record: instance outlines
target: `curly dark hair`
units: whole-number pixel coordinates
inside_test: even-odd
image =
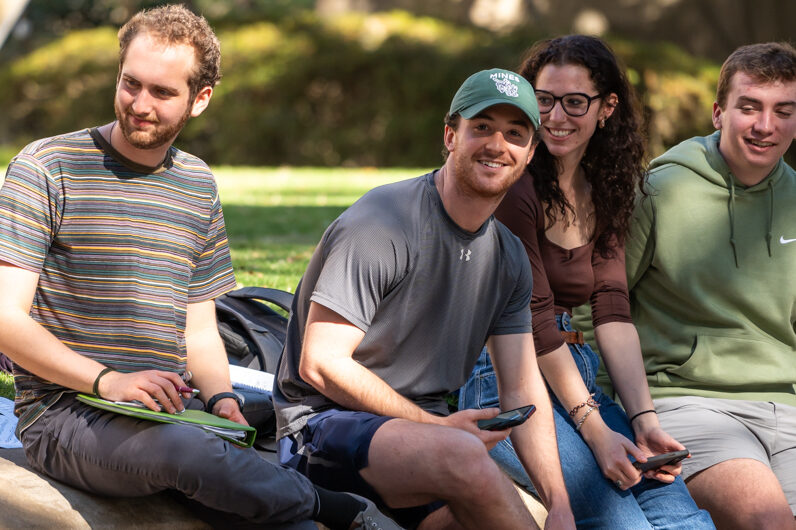
[[[194,48],[196,60],[196,67],[188,80],[190,101],[194,99],[200,90],[206,86],[214,87],[221,78],[220,63],[221,56],[219,41],[204,17],[194,14],[184,5],[165,5],[139,12],[123,25],[118,34],[120,47],[119,56],[119,76],[130,42],[142,32],[148,32],[167,44],[185,44]]]
[[[613,113],[602,128],[597,127],[589,142],[581,163],[591,187],[591,197],[595,211],[595,248],[605,258],[613,256],[613,243],[623,246],[634,204],[636,188],[642,189],[645,173],[645,139],[640,129],[641,121],[636,95],[616,57],[604,41],[596,37],[580,35],[570,35],[537,42],[528,52],[518,72],[534,85],[543,67],[549,64],[582,66],[586,68],[599,94],[604,98],[613,92],[619,99]],[[534,179],[535,190],[540,200],[545,206],[548,227],[554,223],[556,215],[566,216],[566,209],[574,211],[559,186],[557,162],[543,142],[538,147],[528,167]]]

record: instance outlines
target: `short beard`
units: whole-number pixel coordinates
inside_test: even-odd
[[[453,156],[453,172],[455,176],[454,181],[458,183],[457,186],[465,196],[474,198],[491,199],[502,198],[508,190],[521,176],[525,169],[525,166],[518,167],[515,172],[507,182],[499,189],[489,189],[481,186],[477,186],[477,182],[470,178],[470,169],[474,163],[471,156],[457,154],[457,151],[452,151],[449,156]]]
[[[132,114],[127,110],[123,111],[115,100],[114,105],[114,109],[117,121],[125,139],[129,144],[138,149],[155,149],[172,142],[174,138],[178,135],[183,128],[190,117],[191,111],[190,104],[179,121],[171,126],[164,127],[157,123],[151,132],[145,132],[134,129],[129,125],[125,118],[126,114]]]

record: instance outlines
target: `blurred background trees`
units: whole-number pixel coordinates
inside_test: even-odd
[[[190,121],[177,144],[214,164],[353,166],[437,166],[440,162],[442,119],[454,91],[467,75],[486,67],[516,68],[529,45],[541,38],[574,32],[601,34],[607,40],[628,67],[645,113],[650,154],[654,156],[685,138],[711,131],[710,113],[720,62],[740,44],[768,40],[789,40],[796,14],[796,2],[729,0],[358,0],[193,0],[185,3],[209,19],[221,38],[223,78],[204,117]],[[13,151],[34,139],[112,121],[112,100],[117,64],[116,30],[134,11],[164,2],[151,0],[31,0],[0,51],[0,146]]]

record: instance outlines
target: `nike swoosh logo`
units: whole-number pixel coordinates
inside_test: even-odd
[[[789,243],[796,242],[796,238],[792,239],[785,239],[784,236],[780,236],[780,241],[779,239],[780,244],[785,245]]]

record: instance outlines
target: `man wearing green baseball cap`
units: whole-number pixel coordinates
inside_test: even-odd
[[[444,125],[445,162],[442,168],[421,177],[373,189],[337,218],[325,232],[296,291],[274,396],[278,416],[279,458],[323,487],[361,493],[392,513],[401,525],[414,528],[535,528],[534,522],[511,483],[486,452],[509,434],[548,511],[547,528],[575,528],[560,468],[550,402],[536,362],[529,309],[532,273],[522,243],[491,215],[511,185],[519,178],[533,154],[539,115],[532,86],[519,75],[502,69],[480,71],[464,81],[454,98]],[[487,341],[497,371],[504,411],[534,403],[537,412],[514,429],[486,430],[477,423],[497,416],[499,409],[465,410],[450,414],[444,396],[462,385]]]
[[[450,115],[458,114],[467,119],[471,119],[481,112],[489,107],[500,104],[507,104],[515,106],[526,115],[535,130],[540,126],[540,117],[533,87],[525,78],[513,72],[501,69],[493,69],[479,72],[469,77],[461,86],[454,97],[449,111]]]

